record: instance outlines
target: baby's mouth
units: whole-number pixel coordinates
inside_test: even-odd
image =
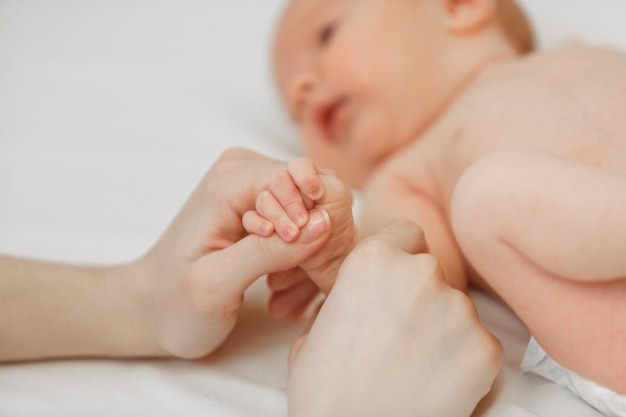
[[[337,141],[340,137],[342,133],[344,122],[343,111],[347,102],[347,98],[343,97],[319,106],[315,111],[315,121],[318,127],[324,136],[332,141]]]

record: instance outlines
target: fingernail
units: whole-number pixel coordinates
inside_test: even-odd
[[[273,229],[273,224],[270,222],[264,222],[261,226],[261,231],[264,237],[265,236],[271,236],[274,230]]]
[[[290,242],[294,241],[297,237],[299,232],[299,228],[295,227],[288,226],[282,229],[282,236],[285,241]]]
[[[308,216],[300,214],[296,214],[294,219],[293,219],[297,226],[301,228],[306,225],[306,224],[308,220]]]
[[[330,219],[328,213],[324,209],[320,210],[316,210],[311,212],[309,217],[309,221],[307,225],[301,230],[301,241],[304,243],[312,243],[316,241],[325,234],[328,229],[330,225]]]
[[[324,193],[324,189],[320,187],[313,190],[312,195],[309,197],[313,200],[316,201],[322,198]]]

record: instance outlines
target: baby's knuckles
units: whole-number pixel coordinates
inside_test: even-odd
[[[281,170],[274,175],[270,180],[268,186],[268,187],[271,192],[284,190],[292,188],[293,181],[289,173],[285,170]]]
[[[292,160],[288,165],[287,170],[301,188],[305,195],[310,198],[321,198],[323,195],[324,188],[320,179],[319,176],[318,170],[310,158],[299,157]]]

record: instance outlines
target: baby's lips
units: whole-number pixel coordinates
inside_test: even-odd
[[[338,97],[324,103],[319,104],[314,108],[313,115],[314,122],[323,137],[332,142],[338,141],[341,134],[343,122],[342,114],[344,113],[344,108],[347,102],[346,97]]]

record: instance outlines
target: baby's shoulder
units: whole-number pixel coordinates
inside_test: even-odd
[[[535,106],[559,98],[568,87],[578,85],[582,78],[611,52],[595,48],[579,46],[572,46],[534,53],[518,58],[500,62],[485,68],[469,87],[458,97],[451,109],[456,116],[475,122],[484,121],[487,117],[490,124],[498,120],[509,120],[513,117],[522,118]]]
[[[495,116],[505,113],[517,117],[522,117],[526,114],[533,114],[532,109],[547,103],[559,103],[571,96],[571,91],[579,91],[583,93],[600,85],[606,84],[608,79],[614,85],[626,86],[626,54],[619,50],[589,46],[584,44],[577,43],[534,53],[487,68],[458,101],[459,113],[476,117],[478,112],[483,115],[488,114],[492,122]]]

